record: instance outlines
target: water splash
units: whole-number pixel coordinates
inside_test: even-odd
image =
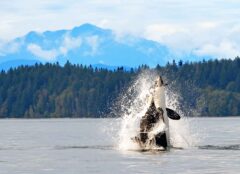
[[[171,144],[173,147],[186,148],[192,147],[197,145],[199,141],[200,141],[199,136],[195,129],[196,127],[191,121],[188,117],[184,116],[189,113],[184,113],[181,109],[180,103],[181,99],[181,95],[180,95],[172,90],[171,85],[169,85],[166,89],[166,107],[170,108],[176,111],[181,115],[181,119],[179,120],[175,120],[169,119],[170,139]],[[191,112],[195,112],[193,111],[191,110]]]
[[[117,102],[114,113],[121,116],[121,121],[120,130],[118,133],[118,148],[121,150],[137,150],[140,148],[138,144],[133,141],[132,142],[132,138],[138,135],[139,131],[139,126],[141,118],[143,117],[148,108],[147,99],[150,94],[150,89],[158,75],[156,71],[150,70],[146,70],[138,75],[136,79],[132,83],[128,89],[122,94],[120,98]],[[175,147],[185,148],[193,146],[196,144],[196,138],[192,135],[190,130],[189,121],[184,115],[179,108],[180,108],[179,101],[180,96],[172,91],[170,86],[166,90],[166,102],[167,107],[171,108],[177,111],[182,117],[182,119],[177,121],[171,120],[169,118],[170,140],[171,144]]]

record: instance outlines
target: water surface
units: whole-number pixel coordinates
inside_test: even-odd
[[[173,149],[168,152],[154,152],[122,151],[118,150],[115,138],[119,129],[119,120],[113,119],[56,119],[24,120],[0,120],[0,174],[61,174],[92,173],[106,174],[131,173],[150,173],[157,174],[161,173],[174,174],[182,173],[186,174],[201,173],[229,173],[236,174],[240,173],[240,118],[199,118],[190,120],[191,129],[198,135],[201,141],[194,147],[190,147],[185,149]]]

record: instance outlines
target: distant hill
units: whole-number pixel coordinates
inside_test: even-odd
[[[17,68],[21,66],[31,66],[36,64],[40,64],[43,62],[36,60],[11,60],[6,62],[0,63],[1,70],[7,71],[11,68]],[[113,66],[102,64],[94,64],[92,65],[88,65],[91,66],[94,68],[103,69],[113,70],[111,71],[116,70],[120,67],[127,71],[128,71],[132,68],[125,66]],[[58,63],[57,61],[56,63]],[[43,64],[45,64],[44,62]]]
[[[37,63],[41,63],[40,61],[36,60],[24,60],[18,59],[20,60],[12,60],[1,63],[0,64],[1,70],[9,70],[11,68],[16,68],[20,66],[24,66],[28,65],[29,66],[33,65]]]
[[[67,30],[47,31],[40,33],[32,31],[22,37],[17,38],[0,47],[0,69],[9,69],[12,62],[13,66],[20,65],[32,65],[33,63],[40,62],[44,63],[49,62],[51,63],[58,62],[62,65],[64,65],[68,59],[73,64],[79,64],[90,65],[99,64],[107,66],[117,66],[136,67],[143,64],[146,64],[152,67],[156,66],[157,64],[166,65],[167,61],[171,61],[175,58],[185,60],[191,59],[192,60],[202,60],[202,57],[198,57],[190,54],[182,56],[183,57],[175,56],[165,45],[152,41],[130,35],[118,36],[112,31],[107,29],[103,29],[91,24],[83,24],[83,25]]]
[[[110,106],[116,101],[116,99],[136,77],[140,72],[144,70],[157,72],[166,78],[170,88],[175,92],[179,94],[180,108],[186,115],[191,116],[201,115],[206,116],[240,116],[240,57],[233,60],[212,60],[194,63],[190,63],[174,62],[165,66],[161,66],[157,65],[156,68],[152,69],[145,65],[135,69],[125,70],[121,67],[117,68],[112,71],[107,69],[90,66],[80,65],[74,65],[68,62],[63,66],[56,64],[36,64],[33,66],[22,66],[15,69],[10,69],[8,72],[0,71],[0,118],[38,118],[61,117],[101,117],[106,115],[110,110]]]

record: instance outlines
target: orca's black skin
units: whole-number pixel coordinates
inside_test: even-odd
[[[179,120],[181,118],[180,115],[173,110],[169,108],[166,108],[167,113],[168,117],[174,120]]]
[[[164,122],[164,118],[163,116],[164,112],[162,108],[156,108],[156,107],[153,101],[152,100],[151,104],[146,113],[142,118],[140,122],[140,133],[139,138],[135,138],[136,140],[141,142],[141,144],[145,144],[149,138],[148,135],[148,134],[157,122],[161,119],[163,119]],[[164,131],[165,132],[161,132],[156,135],[155,136],[155,142],[157,146],[162,147],[165,149],[167,149],[167,141],[166,132]],[[179,114],[178,114],[174,111],[172,109],[166,108],[167,113],[168,117],[175,120],[179,120],[180,118]]]
[[[167,138],[169,138],[167,134],[168,134],[168,127],[164,130],[163,131],[153,135],[152,134],[150,135],[155,137],[149,137],[149,132],[151,132],[155,125],[160,121],[162,121],[168,126],[168,120],[165,120],[167,115],[170,119],[177,120],[181,119],[180,118],[179,114],[178,114],[174,111],[172,109],[166,108],[166,111],[164,106],[164,108],[159,107],[157,108],[154,102],[155,94],[156,94],[160,95],[159,90],[161,89],[158,89],[167,85],[167,84],[163,82],[163,80],[161,76],[159,76],[155,82],[155,85],[152,87],[154,92],[152,94],[152,100],[150,106],[145,114],[140,121],[140,131],[139,136],[132,138],[137,142],[138,142],[143,149],[149,144],[150,145],[154,145],[165,148],[164,149],[164,150],[168,149],[168,146],[170,146],[169,142]],[[166,115],[163,113],[166,112]],[[157,105],[158,106],[161,104]]]
[[[145,144],[147,142],[148,138],[148,133],[151,129],[159,120],[161,117],[162,119],[164,118],[163,115],[164,111],[160,108],[156,108],[156,107],[153,101],[146,113],[143,117],[140,122],[140,139],[141,143]],[[155,136],[155,141],[157,146],[162,147],[166,149],[167,147],[167,139],[166,134],[165,132],[161,132]]]

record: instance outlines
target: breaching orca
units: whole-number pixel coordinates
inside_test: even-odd
[[[168,117],[175,120],[179,120],[180,118],[179,114],[172,110],[173,109],[166,108],[165,99],[165,86],[168,85],[164,83],[162,78],[160,75],[155,82],[154,86],[153,86],[150,98],[149,106],[146,113],[145,114],[140,121],[140,131],[138,136],[134,138],[135,141],[139,143],[140,147],[144,150],[153,147],[163,148],[161,149],[166,150],[170,147],[170,145],[169,124]]]

